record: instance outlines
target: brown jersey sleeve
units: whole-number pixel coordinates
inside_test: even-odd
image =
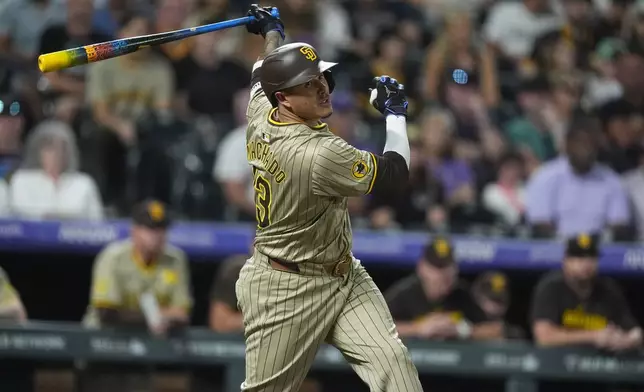
[[[358,196],[371,193],[387,198],[396,198],[406,191],[409,177],[409,170],[403,157],[395,152],[389,151],[381,156],[365,151],[354,148],[339,137],[333,136],[324,141],[316,151],[312,173],[313,193],[322,196]]]
[[[93,275],[91,288],[90,301],[91,305],[96,308],[119,308],[122,304],[122,298],[120,286],[118,282],[116,271],[116,266],[117,256],[110,246],[97,256],[93,269]]]
[[[19,297],[16,291],[12,285],[9,279],[4,270],[0,268],[0,304],[1,306],[14,304],[19,301]]]
[[[171,294],[170,306],[187,310],[189,311],[192,307],[193,302],[191,294],[191,290],[190,277],[187,258],[183,252],[177,250],[173,256],[177,260],[176,265],[176,271],[175,271],[177,278]]]
[[[316,152],[311,173],[313,193],[320,196],[360,196],[371,192],[377,175],[377,164],[375,155],[369,152],[357,149],[345,142],[342,138],[335,136],[329,136],[320,146]]]

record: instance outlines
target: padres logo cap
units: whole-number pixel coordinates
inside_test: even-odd
[[[507,305],[509,301],[509,290],[508,279],[506,275],[497,271],[491,271],[480,275],[479,275],[472,285],[472,290],[475,295],[487,298],[501,305]]]
[[[172,223],[168,214],[167,207],[163,202],[156,200],[147,200],[135,206],[132,218],[134,224],[150,228],[167,228]]]
[[[599,234],[581,234],[575,237],[567,239],[565,255],[572,257],[586,257],[595,258],[599,257]]]
[[[453,250],[452,245],[447,238],[440,236],[434,236],[426,246],[423,253],[424,260],[434,267],[440,268],[444,268],[454,264]]]

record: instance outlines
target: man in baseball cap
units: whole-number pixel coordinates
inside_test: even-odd
[[[146,200],[135,206],[132,216],[133,223],[134,225],[154,229],[166,229],[170,226],[171,222],[166,205],[160,201],[152,200]]]
[[[89,309],[84,321],[85,326],[96,328],[108,327],[145,329],[158,336],[163,336],[189,325],[193,300],[191,293],[190,274],[186,255],[183,251],[167,243],[166,235],[170,220],[167,208],[162,202],[155,200],[147,200],[135,206],[132,217],[131,238],[113,242],[100,252],[94,264]],[[103,391],[128,390],[123,379],[131,376],[146,389],[152,382],[149,373],[144,373],[134,369],[108,366],[108,368],[101,367],[91,371],[91,377],[87,377],[84,381],[83,389],[99,392]],[[178,379],[187,380],[186,375],[177,375]]]
[[[146,200],[135,206],[132,215],[132,227],[131,231],[132,241],[143,262],[147,264],[154,262],[161,254],[166,244],[166,238],[167,230],[171,223],[170,217],[165,204],[156,200]]]
[[[507,324],[506,315],[510,301],[510,290],[508,277],[503,273],[499,271],[488,271],[478,276],[472,284],[471,292],[474,299],[478,305],[486,315],[488,320],[499,323],[503,328],[503,334],[506,339],[521,339],[525,337],[525,332],[519,326]]]
[[[395,284],[385,295],[400,336],[436,339],[487,339],[502,336],[502,328],[498,325],[490,327],[485,314],[474,301],[468,289],[458,278],[458,269],[451,242],[445,237],[435,236],[425,247],[417,264],[416,273]]]
[[[192,303],[187,258],[184,252],[168,244],[166,238],[170,220],[166,206],[158,200],[147,200],[135,206],[132,217],[131,238],[111,243],[98,255],[94,267],[94,276],[92,287],[90,312],[86,320],[89,326],[117,325],[144,326],[150,328],[153,333],[164,334],[169,327],[187,323]],[[121,313],[139,312],[139,300],[149,294],[167,293],[170,297],[156,298],[164,319],[161,324],[155,324],[156,320],[147,320],[145,314],[140,314],[123,318]],[[122,282],[126,277],[130,285]]]
[[[531,317],[533,332],[537,344],[546,346],[589,345],[599,348],[618,351],[640,347],[642,343],[641,329],[633,315],[623,294],[616,282],[609,278],[598,275],[598,260],[600,253],[598,235],[581,234],[567,240],[565,248],[565,256],[562,270],[549,273],[537,285],[533,299]]]
[[[478,276],[472,286],[472,292],[479,305],[489,318],[496,319],[503,319],[507,310],[509,303],[509,295],[508,280],[506,275],[497,271],[490,271]]]

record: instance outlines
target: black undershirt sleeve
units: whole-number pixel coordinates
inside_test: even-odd
[[[255,86],[260,84],[260,75],[261,67],[262,66],[258,67],[252,72],[251,77],[250,85],[251,89],[254,89]]]
[[[391,151],[387,151],[381,156],[375,155],[377,168],[377,175],[375,179],[371,193],[376,196],[385,200],[394,200],[402,196],[408,188],[409,172],[405,159],[398,153]]]

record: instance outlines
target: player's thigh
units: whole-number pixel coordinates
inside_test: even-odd
[[[382,294],[364,268],[359,264],[353,268],[353,287],[343,310],[340,314],[328,338],[328,342],[332,344],[342,352],[361,378],[375,390],[379,388],[389,391],[421,391],[417,372],[412,362],[408,351],[398,336],[393,319]]]
[[[236,288],[239,303],[244,319],[246,346],[246,378],[243,391],[262,391],[297,392],[313,361],[319,347],[327,336],[335,318],[342,306],[338,301],[344,299],[339,293],[337,280],[317,277],[308,277],[248,264],[242,269]]]

